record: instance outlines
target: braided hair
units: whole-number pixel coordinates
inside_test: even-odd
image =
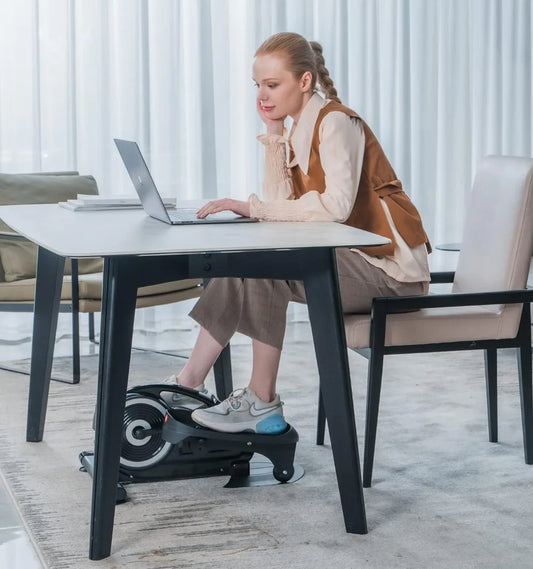
[[[318,86],[327,98],[340,103],[337,91],[326,67],[321,44],[315,41],[309,42],[299,34],[288,32],[281,32],[267,38],[256,51],[255,56],[278,53],[285,57],[288,70],[299,80],[307,70],[312,73],[311,89],[315,90]]]
[[[338,95],[332,79],[330,76],[329,71],[326,67],[321,44],[315,41],[308,42],[309,43],[315,55],[316,64],[317,78],[321,91],[325,94],[326,98],[333,100],[339,103],[342,103]]]

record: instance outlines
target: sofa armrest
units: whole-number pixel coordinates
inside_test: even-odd
[[[25,237],[19,234],[13,232],[1,231],[0,232],[0,239],[3,239],[11,241],[20,241],[29,242],[29,240]]]

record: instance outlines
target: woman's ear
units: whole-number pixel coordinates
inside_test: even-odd
[[[300,88],[302,92],[307,92],[312,90],[312,73],[309,71],[305,71],[300,80]]]

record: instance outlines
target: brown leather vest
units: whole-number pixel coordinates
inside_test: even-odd
[[[325,174],[322,168],[319,153],[319,128],[322,121],[329,112],[340,111],[351,117],[355,117],[361,120],[365,136],[365,149],[360,181],[354,206],[345,224],[390,238],[392,244],[376,247],[359,248],[364,252],[374,256],[393,255],[395,241],[380,200],[384,199],[398,232],[411,248],[425,243],[429,253],[431,248],[417,210],[403,189],[379,142],[364,120],[356,112],[332,100],[319,111],[315,126],[311,146],[308,173],[304,173],[298,165],[292,167],[293,192],[295,199],[312,190],[322,193],[325,191]],[[294,152],[290,147],[290,161],[294,160]]]

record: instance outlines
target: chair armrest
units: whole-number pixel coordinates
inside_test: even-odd
[[[438,271],[436,272],[431,272],[430,275],[431,281],[430,279],[430,284],[453,283],[455,275],[455,271]]]
[[[3,239],[15,241],[19,241],[30,242],[27,238],[21,235],[14,232],[12,232],[0,231],[0,239]]]
[[[471,306],[502,304],[528,303],[533,302],[533,290],[528,289],[473,293],[461,293],[428,295],[395,297],[378,297],[374,298],[372,309],[372,314],[376,311],[385,314],[399,313],[426,308],[448,307]]]

